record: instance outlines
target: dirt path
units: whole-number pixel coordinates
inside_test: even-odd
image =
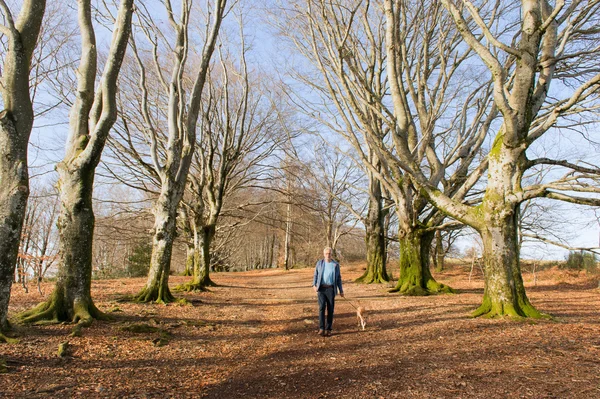
[[[527,288],[530,298],[539,309],[557,316],[556,321],[517,322],[505,320],[469,319],[466,314],[477,306],[482,296],[481,279],[468,282],[468,273],[462,270],[444,273],[437,279],[461,290],[461,294],[418,298],[400,297],[386,293],[385,287],[357,285],[349,282],[360,274],[360,268],[342,268],[347,296],[369,309],[367,331],[358,331],[353,307],[341,298],[337,298],[334,337],[324,338],[317,336],[316,297],[310,286],[313,270],[281,271],[277,270],[214,274],[214,280],[221,285],[206,293],[181,295],[192,305],[143,305],[115,302],[116,296],[136,292],[144,282],[143,278],[94,282],[94,296],[99,307],[115,317],[115,322],[98,322],[84,332],[82,337],[69,337],[71,325],[20,327],[21,341],[14,345],[0,344],[0,357],[7,361],[8,373],[0,375],[0,397],[103,397],[156,398],[160,397],[255,398],[308,398],[329,397],[352,398],[600,398],[600,292],[590,279],[564,274],[538,277],[539,286]],[[11,308],[13,312],[28,307],[42,299],[38,294],[25,294],[15,286]],[[155,332],[135,333],[123,329],[135,323],[144,323],[160,330]],[[69,341],[71,348],[70,356],[62,358],[56,354],[59,343]],[[185,281],[183,277],[172,277],[173,285]]]

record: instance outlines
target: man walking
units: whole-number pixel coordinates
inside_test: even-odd
[[[323,249],[324,259],[319,260],[316,265],[313,280],[313,285],[315,292],[317,292],[319,308],[319,335],[324,336],[331,336],[334,311],[334,300],[338,289],[340,296],[344,297],[339,263],[332,259],[332,248],[327,247]],[[327,317],[325,317],[325,310],[327,310]]]

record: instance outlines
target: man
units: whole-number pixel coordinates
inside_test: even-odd
[[[344,297],[339,263],[332,259],[332,248],[328,247],[323,249],[324,259],[319,260],[316,265],[313,280],[313,287],[318,296],[319,312],[319,335],[324,336],[331,336],[334,311],[334,300],[338,289],[340,296]],[[325,311],[327,308],[327,317],[325,317]]]

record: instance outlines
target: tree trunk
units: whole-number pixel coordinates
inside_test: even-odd
[[[11,115],[6,111],[1,111],[0,116],[0,181],[3,185],[0,194],[0,331],[8,328],[7,314],[11,288],[14,276],[23,224],[29,192],[27,162],[27,137],[17,141],[17,134],[15,125]]]
[[[389,281],[389,277],[386,270],[386,251],[387,251],[383,227],[383,218],[378,216],[377,220],[369,220],[366,224],[366,235],[365,239],[367,251],[367,268],[364,274],[355,281],[358,283],[364,283],[368,284],[375,283],[384,283]]]
[[[431,244],[433,239],[433,232],[429,232],[425,233],[417,229],[406,232],[399,231],[400,256],[399,263],[400,275],[397,286],[389,292],[398,292],[404,295],[415,296],[421,296],[439,293],[453,293],[452,288],[437,282],[431,274],[429,267],[429,260]]]
[[[29,75],[32,55],[37,42],[46,5],[44,0],[23,3],[21,11],[12,28],[4,30],[1,85],[2,105],[5,109],[0,112],[0,281],[0,341],[7,340],[1,332],[8,328],[7,314],[11,288],[13,280],[29,192],[29,184],[27,154],[28,143],[34,119],[34,114],[30,94]]]
[[[184,271],[182,275],[185,276],[192,276],[193,274],[195,260],[195,252],[193,244],[186,244],[186,262]]]
[[[288,198],[286,217],[285,241],[284,246],[284,264],[285,270],[291,269],[293,265],[290,256],[292,235],[291,204],[291,198]]]
[[[445,254],[443,246],[443,242],[441,232],[440,230],[437,230],[435,234],[435,251],[433,256],[435,269],[436,272],[440,272],[444,270],[444,264]]]
[[[199,226],[195,228],[196,232],[194,241],[195,247],[195,257],[193,278],[191,282],[182,285],[178,287],[179,290],[188,291],[201,291],[206,290],[206,287],[218,285],[210,279],[210,262],[211,260],[210,247],[216,231],[216,225],[209,225],[207,226]]]
[[[90,323],[93,318],[106,318],[95,306],[91,297],[92,253],[93,236],[95,220],[92,205],[92,200],[94,173],[94,167],[86,168],[72,167],[62,162],[58,165],[61,208],[57,225],[59,236],[59,254],[60,260],[55,288],[48,301],[42,303],[30,310],[19,315],[24,322],[34,322],[42,320],[48,320],[56,322],[65,321]]]
[[[483,253],[485,272],[485,287],[483,300],[481,306],[473,312],[472,316],[496,317],[501,316],[524,317],[543,318],[548,316],[541,313],[534,308],[529,301],[525,291],[519,263],[519,256],[517,226],[517,206],[505,203],[499,204],[491,204],[488,200],[486,216],[486,227],[480,232],[483,243]]]
[[[154,209],[155,220],[151,264],[147,282],[144,288],[133,299],[139,302],[147,302],[168,303],[176,301],[170,290],[168,284],[173,244],[176,232],[176,226],[177,210],[183,191],[183,187],[173,187],[170,180],[164,185]]]

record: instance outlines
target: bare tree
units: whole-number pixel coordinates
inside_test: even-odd
[[[3,109],[0,113],[0,179],[2,186],[0,193],[0,339],[5,339],[1,332],[8,328],[7,314],[11,288],[29,191],[27,149],[34,118],[34,114],[30,93],[29,77],[32,55],[35,49],[46,5],[45,0],[24,0],[19,15],[15,21],[12,11],[4,0],[0,0],[0,11],[3,16],[3,23],[0,27],[1,40],[8,42],[7,50],[2,57],[2,67],[0,87],[2,94],[2,103]]]
[[[194,249],[195,250],[193,280],[179,288],[186,290],[201,290],[208,286],[214,285],[209,275],[211,262],[211,244],[217,231],[217,226],[225,201],[237,191],[249,186],[256,185],[261,177],[265,177],[267,169],[266,161],[280,145],[281,140],[278,133],[278,120],[274,101],[266,95],[267,88],[265,82],[250,78],[246,60],[247,50],[242,32],[240,64],[240,70],[236,70],[234,63],[220,52],[220,70],[213,70],[207,85],[207,93],[201,107],[202,116],[195,157],[189,177],[189,200],[184,199],[192,221]],[[250,200],[245,203],[238,203],[237,208],[242,209],[255,201]]]
[[[92,15],[91,0],[80,0],[78,6],[78,18],[82,43],[78,77],[77,97],[71,109],[70,132],[63,161],[58,164],[60,200],[60,212],[58,222],[60,258],[56,284],[49,300],[19,315],[26,322],[45,320],[80,322],[80,326],[88,325],[95,318],[105,317],[94,305],[91,295],[92,260],[92,246],[95,219],[92,202],[93,185],[96,169],[108,136],[117,116],[116,101],[117,79],[127,46],[130,31],[134,0],[121,0],[116,18],[110,47],[98,88],[95,90],[98,60],[98,53]]]
[[[344,3],[311,1],[296,5],[294,22],[303,28],[295,31],[294,43],[312,64],[315,71],[298,77],[323,97],[323,101],[302,101],[303,107],[324,126],[341,135],[354,147],[357,161],[367,170],[371,183],[371,219],[366,225],[382,232],[381,190],[388,192],[393,200],[398,220],[398,239],[400,246],[400,277],[394,291],[414,295],[452,291],[449,287],[437,282],[429,272],[429,253],[435,230],[441,228],[445,215],[430,207],[422,194],[396,164],[395,135],[395,120],[391,97],[389,56],[385,46],[385,19],[381,8],[366,1]],[[397,35],[396,49],[403,54],[403,63],[394,65],[404,83],[404,114],[409,116],[406,123],[410,128],[410,150],[421,164],[430,163],[427,177],[432,185],[443,187],[446,192],[460,192],[463,197],[477,179],[466,181],[465,177],[480,150],[486,136],[486,126],[494,119],[494,112],[490,112],[489,81],[459,85],[462,64],[471,56],[471,51],[460,46],[462,38],[437,2],[421,1],[403,9],[402,35]],[[460,152],[445,144],[446,136],[458,136],[463,143],[468,143],[467,151]],[[471,124],[464,123],[462,115],[475,114]],[[486,170],[483,165],[474,176],[479,176]],[[374,233],[374,242],[380,242],[380,233]],[[381,244],[370,250],[382,253]],[[419,133],[432,140],[418,140]],[[447,125],[441,129],[435,125],[441,121]],[[465,101],[458,106],[458,97]],[[323,83],[315,80],[317,75]]]
[[[151,144],[150,163],[143,162],[147,170],[153,169],[150,173],[155,175],[159,185],[159,194],[154,207],[155,218],[152,257],[148,279],[144,289],[135,296],[135,300],[143,302],[155,301],[164,303],[171,302],[175,299],[169,289],[168,282],[173,243],[176,232],[176,220],[178,207],[184,192],[196,142],[196,131],[201,104],[202,94],[210,63],[226,8],[227,0],[215,0],[206,11],[208,16],[202,50],[199,59],[195,59],[197,71],[190,91],[187,83],[190,76],[186,74],[188,58],[193,44],[190,34],[190,25],[193,21],[194,9],[191,0],[181,0],[179,21],[177,20],[170,1],[164,2],[166,16],[174,35],[174,42],[172,46],[168,43],[168,34],[162,31],[161,24],[153,19],[158,17],[143,7],[138,8],[138,17],[141,29],[150,43],[152,58],[156,72],[156,82],[149,82],[143,55],[135,39],[132,46],[139,70],[139,85],[141,114],[143,118],[141,130],[146,133]],[[159,94],[150,90],[153,83],[157,83],[158,89],[164,91],[163,95],[167,97],[167,108],[154,113],[151,102]],[[162,44],[169,48],[172,56],[163,58],[159,57],[159,48]],[[166,134],[161,132],[159,121],[161,116],[166,114]],[[165,76],[165,63],[170,63],[171,73],[170,81]],[[167,135],[166,144],[162,149],[158,143],[161,135]]]
[[[513,2],[480,3],[479,8],[469,1],[443,1],[464,41],[479,57],[492,79],[495,106],[502,116],[502,124],[496,129],[496,136],[486,160],[488,164],[487,182],[482,203],[475,207],[447,195],[427,180],[418,161],[412,154],[407,137],[410,127],[406,122],[409,118],[403,101],[401,81],[396,64],[403,59],[398,43],[398,30],[403,2],[386,0],[388,62],[394,100],[396,149],[398,153],[397,164],[411,176],[415,185],[425,192],[431,202],[445,213],[476,229],[482,237],[485,268],[485,287],[483,303],[472,315],[527,317],[545,317],[529,301],[525,292],[519,262],[517,226],[520,202],[537,197],[545,197],[579,204],[598,205],[600,201],[591,194],[598,192],[599,167],[558,159],[541,158],[529,160],[526,152],[542,135],[560,133],[560,128],[576,130],[578,124],[586,125],[585,113],[597,109],[600,78],[596,64],[590,60],[598,55],[598,25],[600,1],[556,2],[554,7],[547,1],[524,0],[517,5]],[[553,165],[563,170],[564,174],[543,184],[524,186],[523,177],[526,171],[542,164]],[[561,88],[553,89],[551,83],[559,80]],[[503,42],[512,37],[512,44]]]

